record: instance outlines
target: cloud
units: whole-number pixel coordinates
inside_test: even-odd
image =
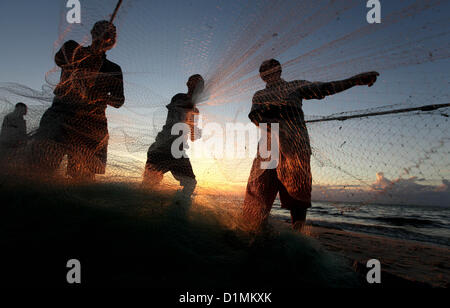
[[[313,189],[313,200],[322,200],[344,202],[362,202],[373,203],[396,204],[422,205],[441,206],[450,207],[450,180],[443,179],[440,186],[426,184],[426,180],[416,177],[405,178],[400,178],[392,180],[385,177],[384,172],[378,172],[374,182],[367,188],[358,188],[346,186],[345,187],[315,186]]]
[[[384,190],[392,186],[393,184],[393,183],[385,178],[383,172],[378,172],[376,175],[376,181],[372,186],[373,189],[376,190]]]
[[[372,189],[378,191],[386,191],[404,193],[415,193],[419,191],[421,192],[430,191],[436,191],[436,186],[423,185],[416,183],[420,181],[424,181],[424,179],[419,179],[416,177],[411,177],[407,179],[399,178],[395,180],[390,180],[385,177],[383,172],[378,172],[376,175],[376,181],[372,185]]]

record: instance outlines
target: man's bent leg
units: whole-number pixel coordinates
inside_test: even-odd
[[[279,182],[277,176],[276,169],[260,169],[260,159],[256,159],[255,158],[247,185],[243,208],[243,214],[245,222],[251,229],[257,229],[263,226],[267,221],[269,214],[278,191]]]
[[[184,177],[180,177],[176,178],[180,181],[180,185],[183,187],[182,191],[183,195],[187,196],[188,197],[192,196],[193,193],[196,187],[197,182],[195,178],[187,177],[182,176]]]
[[[171,161],[169,168],[174,178],[180,181],[180,185],[183,187],[182,191],[184,196],[191,197],[195,189],[197,183],[189,158],[183,158],[185,157],[179,159],[175,159]]]
[[[147,163],[145,167],[142,184],[145,187],[152,187],[157,185],[162,181],[163,177],[163,172],[159,171],[157,167],[151,164]]]
[[[39,124],[39,128],[30,141],[28,149],[28,164],[31,172],[40,177],[46,178],[46,177],[55,175],[56,171],[59,167],[65,154],[67,154],[68,145],[67,138],[67,133],[64,127],[65,119],[65,113],[55,105],[56,97],[54,103],[50,108],[46,110],[41,119]]]
[[[72,145],[67,155],[67,164],[66,175],[70,177],[73,182],[83,182],[89,180],[93,180],[94,175],[86,171],[86,166],[87,152],[82,146],[78,145]]]
[[[294,198],[290,195],[284,186],[280,183],[279,191],[280,195],[281,206],[286,209],[290,210],[293,228],[298,231],[302,231],[304,225],[306,221],[307,209],[311,206],[311,202],[302,201]]]
[[[36,139],[31,141],[30,146],[29,159],[30,171],[40,177],[46,178],[54,176],[61,163],[66,151],[66,146],[58,143],[51,140],[42,140]]]
[[[162,170],[160,166],[163,160],[161,155],[159,153],[155,153],[149,152],[147,156],[147,161],[145,167],[142,184],[143,187],[152,187],[159,184],[162,181],[165,170]]]

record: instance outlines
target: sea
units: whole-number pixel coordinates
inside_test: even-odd
[[[308,210],[307,219],[307,224],[314,226],[337,229],[367,234],[385,236],[393,238],[410,240],[450,247],[450,207],[417,206],[409,205],[369,204],[361,205],[357,204],[329,202],[312,202],[312,208]],[[274,218],[287,221],[291,220],[289,211],[281,208],[278,198],[274,204],[271,214]]]

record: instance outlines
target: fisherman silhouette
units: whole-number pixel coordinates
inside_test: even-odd
[[[204,81],[201,75],[197,74],[192,76],[187,80],[188,94],[180,93],[175,95],[167,106],[168,112],[166,122],[162,130],[158,134],[154,142],[150,147],[147,154],[147,160],[142,183],[144,187],[151,187],[160,183],[163,178],[164,173],[170,171],[176,180],[178,180],[183,188],[182,192],[185,196],[190,197],[194,191],[197,183],[190,161],[185,152],[187,139],[189,137],[185,135],[185,142],[181,143],[179,151],[183,153],[182,157],[178,158],[173,157],[172,146],[176,139],[180,138],[181,135],[172,135],[172,129],[175,124],[183,123],[189,125],[191,141],[195,141],[199,136],[199,131],[195,126],[194,117],[200,113],[195,106],[198,98],[204,88]]]
[[[26,122],[24,117],[27,113],[27,106],[23,103],[20,102],[15,105],[15,109],[4,117],[0,135],[0,168],[3,175],[9,174],[14,175],[18,173],[20,168],[21,170],[24,165],[23,158],[26,148],[28,138],[26,128]]]
[[[23,103],[20,102],[15,105],[14,111],[5,116],[3,120],[0,136],[1,149],[14,149],[25,145],[27,140],[26,123],[24,117],[27,113],[27,106]]]
[[[259,70],[261,79],[266,83],[266,88],[256,92],[252,100],[252,107],[248,117],[257,127],[262,123],[279,123],[279,135],[278,140],[279,158],[277,167],[273,169],[261,169],[261,162],[268,160],[262,158],[259,152],[254,160],[247,185],[243,209],[243,213],[246,223],[256,229],[265,227],[273,203],[278,193],[283,208],[290,210],[294,230],[301,231],[305,223],[307,210],[311,205],[311,198],[312,178],[310,166],[311,151],[309,137],[302,109],[302,99],[319,99],[338,93],[357,85],[365,85],[372,86],[379,75],[377,72],[370,72],[357,75],[345,80],[329,82],[311,82],[303,80],[299,80],[288,82],[281,78],[282,69],[280,63],[273,58],[262,63]],[[266,140],[270,140],[271,134],[268,130]]]
[[[67,175],[76,180],[93,180],[96,174],[104,174],[106,165],[108,140],[107,120],[105,112],[108,105],[118,108],[124,104],[123,77],[120,66],[106,59],[106,52],[114,47],[116,40],[116,27],[109,21],[98,21],[91,30],[92,44],[87,47],[83,47],[73,40],[67,41],[55,55],[55,61],[62,71],[59,83],[54,90],[55,97],[51,106],[44,114],[41,120],[40,125],[33,139],[32,160],[35,167],[47,173],[53,173],[59,166],[64,155],[68,156]]]

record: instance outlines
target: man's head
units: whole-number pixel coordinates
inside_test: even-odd
[[[24,103],[20,102],[15,105],[15,112],[20,115],[23,116],[27,114],[27,107]]]
[[[195,74],[195,75],[190,76],[186,84],[188,88],[188,93],[193,96],[194,94],[197,95],[201,93],[203,91],[204,87],[204,81],[203,77],[199,74]]]
[[[265,83],[280,81],[281,77],[282,70],[280,62],[274,59],[269,59],[271,60],[267,60],[262,63],[259,70],[260,76]]]
[[[104,20],[95,23],[91,31],[92,39],[92,44],[96,49],[97,51],[104,52],[113,48],[116,42],[116,35],[117,37],[116,27],[111,22]]]

